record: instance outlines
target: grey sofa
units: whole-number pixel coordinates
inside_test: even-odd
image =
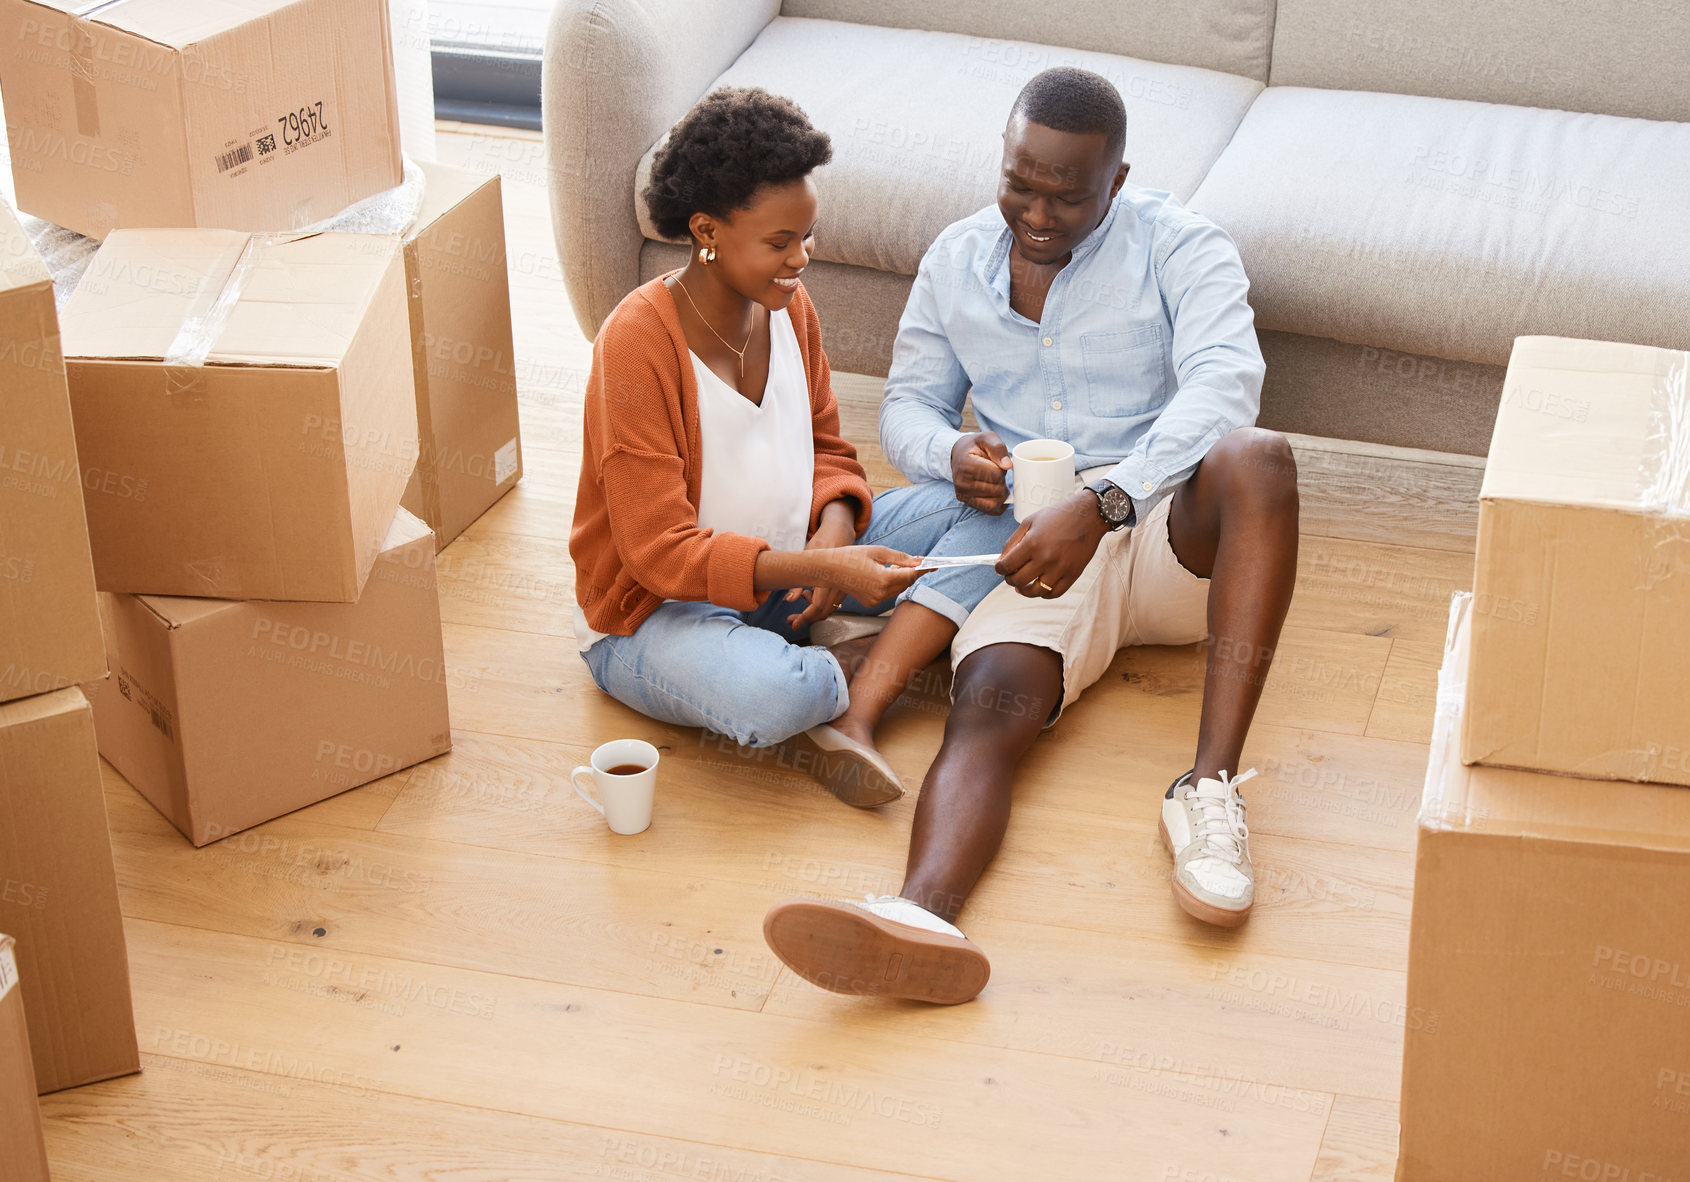
[[[1005,114],[1023,82],[1049,65],[1081,65],[1114,79],[1127,104],[1130,183],[1168,190],[1224,227],[1240,245],[1268,368],[1261,423],[1281,430],[1475,454],[1485,452],[1513,337],[1541,332],[1690,348],[1690,10],[1690,0],[1067,0],[1035,6],[1008,0],[559,0],[548,35],[543,96],[554,228],[572,302],[589,336],[628,289],[684,261],[684,248],[659,240],[637,198],[657,143],[694,102],[715,85],[759,85],[794,98],[834,141],[835,161],[816,175],[822,206],[815,259],[806,273],[835,369],[884,375],[899,315],[923,250],[943,226],[994,201]]]

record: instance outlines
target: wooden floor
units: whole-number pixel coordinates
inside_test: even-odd
[[[543,199],[539,138],[442,125],[443,157],[504,175],[528,471],[522,484],[441,556],[455,749],[448,755],[197,852],[108,767],[108,794],[145,1072],[43,1100],[56,1180],[291,1179],[307,1182],[548,1182],[581,1178],[755,1182],[914,1178],[1182,1182],[1374,1182],[1392,1177],[1416,812],[1449,593],[1470,585],[1477,461],[1299,439],[1305,523],[1297,598],[1247,752],[1259,903],[1249,925],[1230,935],[1189,921],[1173,904],[1156,826],[1159,793],[1192,762],[1202,659],[1194,648],[1127,651],[1026,762],[1005,848],[960,922],[993,961],[991,985],[974,1004],[948,1009],[838,998],[793,979],[762,944],[761,916],[780,897],[895,892],[915,796],[877,813],[848,810],[804,779],[622,708],[595,690],[571,640],[572,571],[566,553],[588,353],[565,300]],[[666,749],[653,828],[636,838],[614,837],[570,789],[566,773],[607,737],[640,736]],[[887,755],[915,783],[941,741],[944,695],[935,685],[896,708],[884,729]],[[881,488],[895,479],[873,444],[878,381],[840,377],[846,424]]]

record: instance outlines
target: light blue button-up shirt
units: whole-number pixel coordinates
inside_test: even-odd
[[[1038,324],[1010,308],[1011,232],[995,204],[945,229],[924,256],[900,325],[880,418],[880,439],[887,458],[910,480],[952,480],[950,457],[968,394],[981,429],[996,432],[1010,448],[1033,437],[1061,439],[1075,447],[1077,471],[1113,464],[1106,477],[1132,496],[1140,519],[1185,479],[1217,439],[1256,420],[1265,368],[1247,299],[1248,282],[1235,246],[1226,233],[1164,192],[1126,186],[1052,283]]]

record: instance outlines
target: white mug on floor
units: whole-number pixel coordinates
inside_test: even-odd
[[[1035,512],[1060,502],[1075,492],[1075,451],[1071,444],[1060,440],[1037,439],[1021,442],[1011,452],[1014,483],[1012,500],[1015,520],[1022,523]]]
[[[643,741],[628,739],[604,743],[593,752],[589,765],[574,768],[571,777],[576,792],[603,815],[612,831],[624,835],[637,834],[650,827],[659,753],[655,747]],[[583,786],[582,776],[589,776],[600,798],[595,800]]]

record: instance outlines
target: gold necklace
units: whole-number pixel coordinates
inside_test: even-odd
[[[745,346],[736,350],[709,322],[705,317],[681,279],[677,273],[676,283],[683,291],[701,321],[723,344],[739,357],[739,373],[742,381],[744,377],[744,365],[745,355],[755,331],[755,319],[748,335]]]

